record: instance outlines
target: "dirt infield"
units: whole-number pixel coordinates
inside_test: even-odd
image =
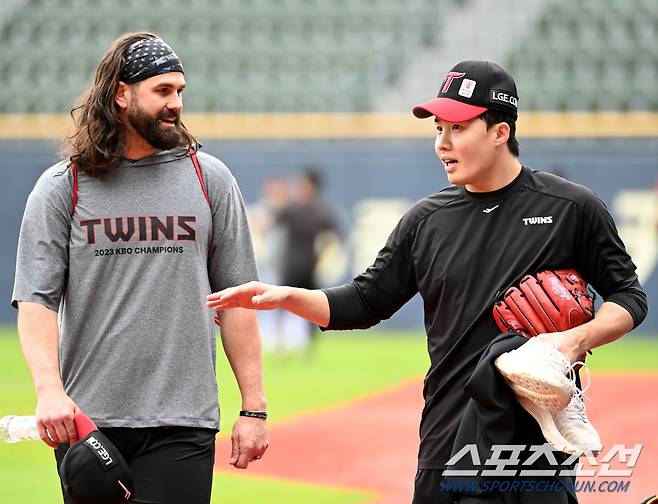
[[[658,493],[658,437],[656,433],[658,426],[658,403],[655,398],[658,388],[658,375],[595,374],[592,378],[592,386],[587,395],[592,399],[587,402],[588,416],[597,428],[604,444],[608,449],[614,444],[622,444],[631,447],[638,443],[644,444],[632,476],[598,477],[597,482],[620,480],[631,481],[627,493],[583,493],[579,495],[580,504],[638,504],[648,497]],[[616,458],[616,463],[611,462],[610,469],[623,469]],[[598,458],[600,463],[607,450],[605,449]]]
[[[422,403],[422,381],[414,380],[343,406],[310,413],[272,427],[270,435],[270,448],[264,459],[250,467],[248,475],[256,477],[260,475],[311,484],[323,484],[372,492],[378,496],[371,504],[397,504],[410,502],[415,471],[418,441],[418,425]],[[631,446],[641,442],[644,446],[632,477],[623,476],[591,478],[597,485],[605,481],[620,480],[631,481],[626,493],[581,493],[578,498],[582,504],[638,504],[647,497],[658,493],[658,440],[654,432],[658,423],[658,407],[655,396],[658,385],[658,375],[633,375],[597,374],[592,377],[592,386],[587,404],[589,417],[599,431],[606,447],[618,444]],[[218,442],[218,452],[225,453],[230,449],[227,438]],[[611,463],[610,469],[624,469],[615,458]]]
[[[418,426],[422,404],[422,381],[414,380],[389,390],[354,402],[346,406],[314,412],[273,427],[270,433],[270,448],[263,459],[248,469],[251,476],[261,475],[318,484],[325,484],[374,492],[382,497],[373,502],[382,504],[410,502],[416,466],[418,439]],[[219,452],[227,453],[229,440],[223,438],[218,445]]]

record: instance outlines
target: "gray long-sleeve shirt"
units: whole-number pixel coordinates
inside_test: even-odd
[[[236,181],[224,164],[208,154],[197,153],[210,202],[206,200],[191,159],[180,150],[160,152],[136,162],[126,161],[101,179],[79,172],[77,182],[77,199],[73,210],[75,180],[65,161],[52,166],[40,177],[28,199],[19,238],[15,283],[12,304],[28,300],[60,312],[60,368],[65,389],[72,399],[101,427],[147,427],[167,425],[220,428],[215,367],[215,329],[212,312],[205,307],[206,294],[258,278],[243,202]]]

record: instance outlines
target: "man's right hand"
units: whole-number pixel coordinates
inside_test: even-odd
[[[270,310],[278,308],[285,309],[306,320],[321,327],[327,327],[330,319],[330,309],[328,299],[323,290],[311,290],[286,286],[279,286],[253,281],[242,285],[225,289],[207,296],[207,307],[219,311],[235,308],[243,308],[255,310]]]
[[[56,449],[58,444],[65,443],[71,444],[79,440],[74,422],[74,415],[80,412],[79,408],[62,389],[53,389],[40,393],[36,411],[36,421],[41,439],[49,446]]]
[[[283,308],[289,294],[290,288],[283,286],[276,286],[254,281],[242,285],[225,289],[219,292],[211,294],[207,296],[207,306],[217,311],[234,308],[243,308],[261,310],[269,310],[277,308]]]

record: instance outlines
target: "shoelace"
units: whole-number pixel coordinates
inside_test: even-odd
[[[586,409],[584,400],[586,400],[585,393],[589,388],[591,383],[590,381],[589,370],[585,363],[580,361],[573,363],[569,368],[569,379],[574,382],[574,391],[572,399],[567,407],[570,413],[569,418],[586,422],[588,421],[585,411]],[[580,365],[585,371],[586,381],[587,385],[581,389],[577,388],[575,381],[576,381],[577,373],[575,368]]]

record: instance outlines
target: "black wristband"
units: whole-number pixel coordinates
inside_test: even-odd
[[[265,420],[267,419],[267,412],[265,411],[259,411],[241,410],[239,413],[240,416],[255,418],[257,418]]]

